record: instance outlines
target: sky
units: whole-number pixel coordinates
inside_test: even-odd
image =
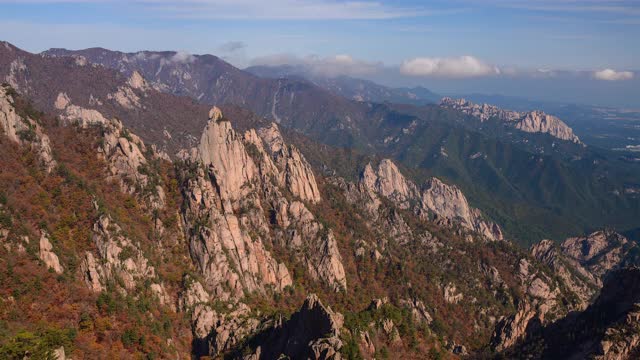
[[[213,53],[241,68],[252,65],[294,63],[329,76],[346,75],[370,79],[391,86],[424,86],[441,93],[493,93],[531,98],[624,107],[640,108],[640,18],[640,0],[458,0],[436,1],[399,0],[353,1],[327,0],[0,0],[0,38],[28,51],[37,52],[54,47],[77,49],[98,46],[120,51],[158,50],[178,50],[196,54]]]

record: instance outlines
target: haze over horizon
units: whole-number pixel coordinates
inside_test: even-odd
[[[532,1],[506,0],[479,1],[469,0],[419,2],[410,0],[396,1],[277,0],[266,3],[253,0],[234,1],[218,0],[179,1],[163,0],[140,1],[102,0],[0,0],[1,12],[0,38],[32,52],[40,52],[52,47],[76,49],[98,47],[129,52],[144,50],[172,50],[201,54],[214,54],[241,68],[253,65],[298,65],[324,76],[344,75],[372,80],[388,86],[423,86],[441,94],[464,94],[475,93],[508,95],[540,100],[631,108],[640,108],[639,90],[640,48],[635,43],[640,33],[640,7],[636,1],[617,0],[561,1],[536,0]]]

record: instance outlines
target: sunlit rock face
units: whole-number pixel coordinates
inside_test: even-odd
[[[440,105],[444,107],[458,110],[477,118],[481,121],[487,121],[491,119],[496,119],[505,123],[519,130],[530,133],[545,133],[559,139],[569,141],[575,143],[581,143],[578,137],[574,134],[572,129],[557,117],[547,114],[541,111],[521,112],[506,110],[487,104],[478,105],[464,99],[454,99],[446,97],[441,100]]]
[[[265,291],[268,286],[280,290],[291,284],[291,278],[285,265],[276,261],[264,245],[264,241],[273,242],[300,253],[300,259],[313,277],[329,284],[337,290],[346,287],[346,278],[335,239],[331,231],[319,223],[301,200],[312,202],[320,201],[317,183],[308,163],[296,149],[285,144],[275,124],[268,128],[248,131],[241,137],[218,108],[213,107],[199,145],[186,159],[191,172],[183,185],[188,204],[184,216],[193,233],[190,244],[192,256],[207,279],[204,286],[222,299],[241,298],[245,292]],[[266,218],[265,206],[273,208],[277,216]],[[281,193],[285,189],[300,200],[289,200]],[[276,225],[275,229],[269,229],[269,223]]]
[[[15,99],[11,96],[9,88],[4,86],[0,86],[0,131],[6,135],[10,140],[18,144],[30,146],[37,155],[43,168],[48,172],[51,172],[57,164],[53,156],[50,139],[39,124],[33,119],[20,116],[16,111],[14,104]]]
[[[479,210],[471,207],[463,193],[455,186],[446,184],[436,178],[429,179],[421,189],[413,182],[405,178],[396,165],[390,159],[383,159],[376,170],[369,163],[363,170],[360,181],[361,187],[371,194],[377,194],[390,200],[401,209],[409,209],[424,217],[434,214],[438,217],[450,222],[457,223],[468,229],[476,232],[491,240],[502,240],[503,236],[500,227],[494,223],[484,220]]]

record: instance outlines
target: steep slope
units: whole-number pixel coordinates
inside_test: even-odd
[[[172,155],[181,148],[194,145],[198,139],[194,136],[203,128],[209,106],[196,105],[193,100],[169,95],[152,89],[137,72],[127,77],[116,71],[91,64],[85,60],[70,58],[49,58],[25,52],[7,43],[0,47],[0,78],[22,94],[28,97],[38,109],[59,115],[62,120],[67,122],[80,121],[93,123],[116,117],[145,140]]]
[[[0,93],[3,114],[14,114],[13,120],[32,125],[34,137],[16,144],[9,128],[0,132],[1,203],[0,248],[0,315],[3,324],[0,357],[9,359],[22,358],[27,354],[35,358],[49,358],[53,352],[79,358],[98,358],[103,356],[121,358],[155,354],[174,356],[190,352],[190,337],[182,332],[189,325],[173,308],[180,284],[168,274],[187,271],[187,253],[183,247],[175,247],[184,238],[174,218],[179,194],[171,185],[170,165],[151,150],[141,154],[144,143],[133,136],[122,132],[122,127],[116,120],[97,126],[64,126],[52,116],[37,111],[13,89],[5,86]],[[41,162],[42,139],[49,138],[48,162]],[[121,165],[139,163],[137,169]]]
[[[615,271],[606,279],[600,295],[585,311],[563,319],[539,331],[532,333],[526,341],[509,352],[506,356],[526,356],[533,359],[555,358],[576,359],[592,358],[597,359],[637,359],[640,341],[640,328],[638,328],[638,309],[640,302],[640,286],[638,282],[640,271],[636,266]]]
[[[621,235],[609,230],[595,232],[587,236],[569,238],[558,246],[548,240],[544,240],[530,248],[531,256],[551,270],[565,289],[575,296],[573,310],[580,311],[591,311],[593,298],[598,294],[601,298],[605,296],[619,296],[605,293],[609,291],[606,282],[610,277],[614,277],[621,273],[620,269],[640,264],[637,245],[629,241]],[[529,337],[538,336],[546,330],[539,330],[546,312],[541,308],[537,309],[527,302],[519,304],[517,312],[499,322],[494,333],[491,344],[495,350],[511,353],[514,349],[518,349],[522,342]],[[566,318],[559,320],[558,323],[570,323],[576,314],[569,314]],[[535,349],[536,356],[540,356],[541,349]],[[575,344],[570,344],[567,348],[573,348]],[[553,328],[556,324],[548,326]],[[603,289],[603,280],[605,284]]]
[[[543,327],[582,306],[579,296],[548,267],[501,238],[501,230],[471,205],[460,189],[437,179],[417,183],[410,175],[413,170],[386,160],[369,159],[346,173],[356,173],[355,178],[343,178],[330,164],[343,153],[233,107],[229,114],[214,106],[190,121],[199,133],[172,160],[117,118],[99,110],[123,108],[122,115],[142,113],[129,95],[150,111],[158,111],[145,101],[158,95],[135,75],[123,79],[99,101],[110,106],[76,109],[68,92],[56,88],[53,105],[44,102],[53,114],[42,114],[13,88],[3,86],[1,112],[14,128],[24,125],[35,130],[35,136],[16,140],[7,120],[0,135],[0,180],[0,332],[0,356],[21,359],[28,353],[43,357],[61,349],[72,358],[185,357],[271,358],[283,355],[317,358],[379,358],[392,354],[403,359],[487,354],[491,331],[519,309],[531,310]],[[610,250],[596,235],[570,244],[593,243],[593,251],[581,255],[588,269],[590,259],[609,259],[620,247],[631,257],[634,251],[612,237]],[[44,135],[48,136],[53,170],[42,157]],[[310,163],[304,154],[311,149],[321,149]],[[27,91],[50,94],[34,86]],[[349,160],[341,159],[344,168],[354,165]],[[38,81],[18,82],[20,88]]]

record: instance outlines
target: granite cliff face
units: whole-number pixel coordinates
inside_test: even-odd
[[[578,137],[574,134],[572,129],[556,117],[545,113],[541,111],[521,112],[506,110],[487,104],[478,105],[463,99],[454,99],[446,97],[440,101],[440,106],[457,110],[477,118],[482,122],[494,119],[505,123],[506,125],[525,132],[532,133],[545,133],[561,140],[569,141],[575,143],[581,143]]]
[[[627,266],[639,263],[636,254],[637,245],[627,240],[624,236],[609,230],[595,232],[587,236],[570,238],[558,245],[549,240],[544,240],[532,246],[530,250],[532,257],[548,267],[558,279],[564,288],[572,293],[578,301],[569,306],[569,310],[578,311],[584,311],[593,304],[594,298],[598,293],[600,297],[607,296],[603,283],[608,278],[614,276],[616,270],[623,269]],[[557,291],[550,291],[549,281],[541,282],[535,280],[530,283],[529,292],[538,298],[538,306],[533,302],[524,302],[519,304],[517,312],[501,321],[496,328],[492,341],[494,349],[503,351],[515,346],[528,337],[540,330],[550,309],[555,306]],[[526,279],[526,273],[525,268],[529,268],[529,261],[521,261],[522,266],[520,274],[521,278]],[[564,321],[569,321],[569,316]]]
[[[490,240],[502,240],[503,236],[500,227],[494,223],[484,220],[479,210],[471,207],[463,193],[455,186],[445,184],[437,178],[432,178],[427,181],[422,189],[402,175],[397,166],[390,159],[384,159],[380,163],[376,171],[369,163],[363,171],[360,182],[361,186],[371,194],[377,194],[392,201],[402,209],[410,210],[422,217],[427,218],[432,214],[436,217],[436,221],[442,221],[449,224],[458,223],[467,229],[478,233]]]
[[[582,308],[586,307],[600,288],[605,277],[611,271],[637,262],[637,245],[619,234],[610,230],[602,230],[583,237],[577,237],[569,238],[557,246],[547,239],[531,247],[531,254],[537,259],[551,268],[565,283],[568,288],[579,296],[582,301]]]
[[[598,298],[584,311],[567,317],[545,327],[532,331],[524,342],[505,354],[507,356],[523,356],[534,359],[559,358],[572,359],[582,359],[586,358],[620,360],[637,358],[640,342],[640,329],[638,325],[640,301],[640,271],[636,266],[613,271],[605,280],[604,285]]]
[[[265,147],[271,156],[279,171],[280,176],[278,178],[279,185],[288,189],[294,195],[305,201],[312,203],[318,203],[321,198],[315,178],[310,166],[296,147],[292,145],[286,145],[278,127],[274,122],[269,127],[258,130],[258,134],[264,143]]]
[[[14,100],[11,94],[14,90],[9,87],[4,86],[0,86],[0,128],[5,135],[12,141],[18,144],[32,147],[37,154],[43,167],[47,172],[51,172],[56,166],[56,161],[54,160],[49,137],[43,131],[41,127],[35,120],[31,119],[26,115],[22,116],[16,112],[14,105]]]
[[[293,283],[290,271],[285,263],[277,261],[266,246],[275,247],[297,254],[296,262],[305,267],[311,277],[338,291],[347,289],[346,277],[340,253],[331,230],[318,222],[303,201],[320,202],[319,190],[309,164],[295,148],[285,144],[275,124],[263,129],[246,131],[244,135],[237,133],[219,109],[214,106],[198,147],[182,154],[182,191],[186,200],[183,215],[189,238],[191,256],[203,278],[203,287],[212,297],[222,301],[239,302],[249,293],[281,292]],[[193,321],[198,330],[195,336],[203,340],[213,334],[215,346],[210,346],[202,352],[213,354],[229,349],[234,343],[221,340],[220,336],[229,332],[251,333],[251,327],[230,323],[234,316],[220,317],[210,309],[205,308],[195,312]],[[284,192],[290,193],[294,198],[285,197]]]
[[[190,202],[184,217],[192,224],[200,219],[217,225],[199,228],[200,234],[193,238],[192,251],[205,272],[210,274],[231,273],[235,271],[204,270],[215,264],[225,263],[223,259],[213,261],[206,259],[206,254],[215,248],[213,244],[220,242],[223,249],[217,256],[221,257],[225,251],[231,252],[232,256],[238,256],[233,267],[241,273],[260,274],[259,280],[232,281],[233,295],[241,295],[244,283],[245,290],[253,291],[262,286],[273,284],[280,290],[292,282],[284,264],[275,264],[260,245],[264,241],[282,241],[281,246],[298,251],[310,246],[317,249],[302,255],[301,259],[315,277],[324,281],[338,289],[346,287],[344,272],[331,230],[318,223],[312,214],[300,200],[320,201],[317,186],[309,165],[295,148],[285,151],[275,148],[274,142],[270,142],[271,154],[267,153],[261,140],[252,129],[242,136],[231,127],[231,122],[223,117],[219,110],[214,110],[205,129],[198,149],[191,153],[195,156],[185,159],[192,172],[186,180],[184,191]],[[281,139],[276,126],[257,132]],[[272,207],[275,215],[270,219],[266,218],[264,206]],[[300,198],[289,201],[282,193],[283,189]],[[254,251],[244,250],[244,246],[259,246]],[[229,280],[225,275],[213,283]],[[201,240],[206,244],[211,241],[212,245],[199,246]],[[266,261],[257,261],[256,254]],[[269,225],[275,225],[277,229],[270,229]],[[249,259],[244,259],[245,253],[250,255]],[[249,234],[250,229],[254,235],[252,239]],[[217,295],[222,295],[220,288]],[[212,284],[211,288],[219,287]]]

